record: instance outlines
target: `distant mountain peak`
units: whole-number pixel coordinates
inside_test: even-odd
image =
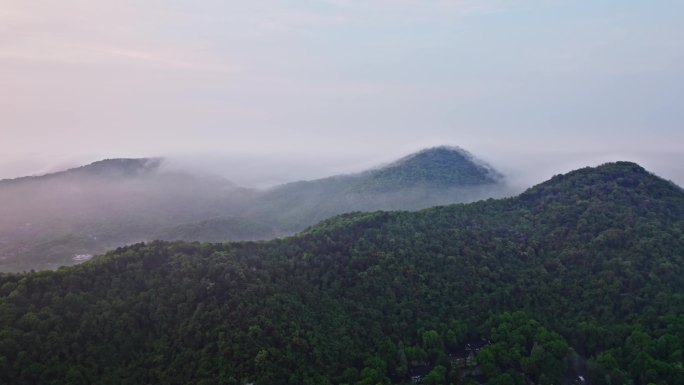
[[[642,178],[658,178],[636,163],[627,161],[617,161],[605,163],[595,167],[585,167],[563,174],[554,176],[549,180],[539,185],[553,186],[559,184],[569,183],[574,187],[618,181],[622,184],[631,184],[626,182],[627,178],[636,182]]]
[[[475,158],[471,153],[464,149],[460,147],[456,146],[444,145],[429,147],[404,156],[391,164],[397,164],[408,161],[412,159],[417,158],[439,154],[449,154],[453,155],[456,154],[465,158],[471,159]]]
[[[503,177],[500,173],[462,148],[449,146],[440,146],[425,149],[406,156],[392,163],[369,172],[375,180],[380,181],[379,185],[400,185],[406,187],[421,187],[425,186],[438,187],[463,187],[493,184],[499,182]]]
[[[94,162],[90,164],[65,171],[71,173],[83,173],[91,175],[106,176],[134,176],[146,174],[152,172],[157,171],[162,162],[162,158],[115,158],[111,159],[106,159]]]
[[[605,163],[595,167],[585,167],[563,174],[554,176],[547,181],[533,187],[521,194],[521,199],[529,201],[535,201],[539,200],[546,201],[564,199],[571,197],[576,200],[589,199],[602,195],[617,194],[640,194],[657,198],[673,194],[681,194],[682,188],[653,174],[634,162],[624,161],[615,162]]]
[[[111,159],[106,159],[94,162],[87,165],[77,167],[61,171],[38,175],[28,176],[11,179],[0,180],[0,185],[13,185],[19,183],[33,182],[49,180],[57,178],[83,176],[88,177],[103,177],[107,178],[116,177],[131,177],[149,174],[158,170],[163,160],[162,158],[115,158]]]
[[[489,165],[476,157],[466,150],[460,147],[443,145],[424,149],[408,155],[394,162],[386,167],[399,166],[414,163],[420,163],[420,165],[435,166],[435,161],[446,162],[469,162],[476,166],[480,167],[482,171],[490,173],[492,177],[501,179],[502,175]]]

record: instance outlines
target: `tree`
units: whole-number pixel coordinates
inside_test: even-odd
[[[72,367],[67,372],[65,378],[65,383],[68,385],[84,385],[88,384],[88,383],[82,373],[77,369]]]
[[[422,384],[429,385],[443,385],[446,380],[446,375],[447,371],[445,366],[438,365],[427,375],[424,378]]]

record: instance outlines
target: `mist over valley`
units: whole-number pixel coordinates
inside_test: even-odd
[[[466,202],[509,195],[511,191],[503,175],[465,151],[454,147],[436,147],[412,154],[393,162],[366,171],[256,189],[238,186],[225,178],[165,164],[165,159],[110,159],[56,173],[0,181],[0,269],[6,271],[37,270],[80,262],[92,256],[123,245],[157,239],[220,242],[226,241],[267,239],[291,235],[333,215],[356,211],[395,210],[415,210],[438,205]]]

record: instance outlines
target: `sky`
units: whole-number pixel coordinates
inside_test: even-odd
[[[317,0],[253,0],[247,1],[203,0],[0,0],[0,178],[41,173],[103,158],[161,156],[189,159],[200,155],[227,176],[245,180],[248,167],[264,175],[287,171],[306,177],[353,170],[394,159],[421,148],[442,144],[461,146],[500,169],[532,184],[569,169],[614,160],[632,160],[684,186],[684,131],[682,127],[684,91],[684,3],[680,0]]]

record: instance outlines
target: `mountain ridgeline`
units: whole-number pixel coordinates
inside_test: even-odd
[[[436,147],[409,155],[393,163],[357,174],[343,175],[309,181],[295,182],[276,187],[261,194],[258,202],[249,212],[248,216],[273,223],[286,234],[291,234],[324,219],[338,214],[355,211],[394,210],[416,210],[443,204],[470,202],[481,199],[504,196],[508,193],[503,176],[488,165],[476,159],[467,151],[453,147]]]
[[[53,383],[86,384],[408,384],[416,368],[429,368],[423,384],[471,384],[481,380],[490,384],[644,384],[675,385],[684,384],[684,190],[629,162],[618,162],[559,175],[512,198],[436,207],[416,212],[380,212],[344,214],[324,221],[292,237],[269,241],[215,244],[160,241],[120,248],[83,264],[53,271],[0,275],[0,382],[16,384]],[[463,368],[453,358],[466,341],[488,341],[477,356],[477,369]]]
[[[0,270],[10,271],[51,268],[74,263],[74,256],[96,254],[129,243],[153,239],[159,229],[173,224],[200,221],[231,208],[233,202],[225,198],[242,199],[249,193],[224,180],[177,172],[163,172],[159,159],[112,159],[61,172],[38,177],[28,177],[0,182]]]
[[[43,181],[53,179],[77,179],[78,177],[105,178],[107,179],[137,176],[154,173],[158,170],[162,162],[161,158],[121,158],[119,159],[107,159],[99,161],[83,166],[39,176],[30,176],[11,179],[6,179],[0,180],[0,186],[13,185],[34,181]]]
[[[461,149],[449,147],[439,147],[425,150],[410,155],[384,167],[366,172],[359,177],[353,188],[361,190],[365,188],[381,190],[394,190],[402,188],[449,188],[488,185],[497,183],[504,178],[501,174],[489,166],[476,159],[472,155]]]
[[[503,178],[495,171],[463,150],[449,147],[437,147],[412,154],[392,164],[357,174],[336,176],[317,180],[291,183],[265,190],[258,190],[237,186],[224,179],[168,169],[162,159],[110,159],[73,169],[43,176],[0,181],[0,271],[18,271],[34,269],[57,268],[119,246],[156,239],[214,241],[269,239],[292,234],[331,216],[352,211],[395,210],[413,210],[443,204],[472,201],[507,194]]]

